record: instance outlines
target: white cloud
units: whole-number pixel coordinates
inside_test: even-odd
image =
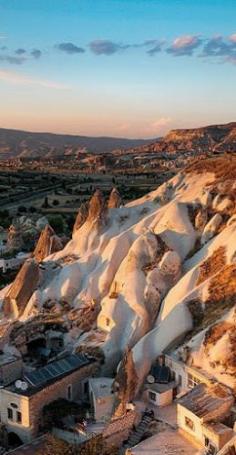
[[[162,117],[158,119],[151,124],[151,127],[153,130],[157,129],[157,130],[166,126],[170,123],[172,119],[169,117]]]
[[[17,85],[34,86],[38,86],[46,88],[54,89],[59,90],[64,90],[69,89],[69,87],[63,84],[57,83],[57,82],[34,78],[29,77],[26,75],[20,73],[8,71],[6,70],[0,70],[0,80],[4,81],[11,84]]]
[[[177,37],[173,42],[171,46],[167,49],[167,52],[176,56],[182,56],[184,55],[189,56],[193,55],[194,50],[199,47],[202,43],[202,39],[199,36],[195,35],[185,35],[183,36]]]
[[[236,33],[235,33],[231,35],[230,35],[229,39],[231,42],[236,44]]]

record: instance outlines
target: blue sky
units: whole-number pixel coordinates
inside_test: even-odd
[[[164,134],[171,128],[196,126],[213,123],[222,123],[235,120],[236,90],[236,0],[52,0],[0,0],[0,126],[39,131],[49,131],[93,135],[108,135],[134,137],[154,137]]]

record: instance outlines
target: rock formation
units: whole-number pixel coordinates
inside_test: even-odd
[[[75,222],[73,229],[73,233],[74,233],[83,225],[86,220],[88,216],[88,203],[82,203],[79,209]]]
[[[20,228],[20,223],[16,220],[9,228],[7,240],[7,248],[9,251],[18,250],[18,251],[22,248],[24,244],[21,227]]]
[[[101,191],[99,190],[100,189],[96,190],[94,194],[90,200],[89,205],[88,216],[87,220],[90,222],[94,222],[101,223],[105,220],[107,208],[106,207],[106,203],[103,195]]]
[[[5,317],[21,314],[24,323],[34,316],[32,309],[34,304],[42,313],[56,310],[68,330],[68,345],[72,350],[84,346],[86,350],[97,348],[104,353],[103,375],[114,374],[124,355],[128,345],[131,350],[137,384],[137,389],[142,384],[156,358],[168,349],[172,351],[179,347],[188,348],[189,356],[194,367],[203,369],[221,382],[236,389],[235,358],[235,337],[236,223],[228,204],[235,189],[236,157],[221,156],[215,159],[199,160],[146,196],[128,203],[124,206],[107,211],[105,202],[101,192],[97,191],[90,201],[88,217],[72,238],[62,250],[47,258],[40,265],[40,283],[37,287],[38,265],[30,260],[23,268],[12,286],[0,290],[0,301],[4,303]],[[211,325],[214,329],[209,334],[207,330]],[[224,198],[215,198],[219,194],[225,194]],[[228,322],[223,326],[218,326],[219,322]],[[47,307],[48,302],[53,302],[53,306]],[[83,315],[85,320],[82,327],[81,322]]]
[[[7,247],[9,251],[16,250],[18,251],[24,248],[28,250],[32,250],[34,246],[35,242],[42,230],[48,223],[46,217],[42,217],[36,220],[33,218],[29,218],[25,216],[21,216],[14,219],[9,229],[7,243]]]
[[[15,317],[22,315],[26,306],[32,295],[36,289],[39,282],[39,267],[34,259],[29,259],[25,261],[25,262],[16,277],[10,288],[6,294],[3,302],[4,312],[6,316],[12,315]]]
[[[113,188],[110,194],[108,202],[108,208],[119,208],[122,204],[122,200],[118,190],[115,188]]]
[[[46,226],[42,232],[38,241],[35,249],[33,255],[36,260],[36,261],[40,262],[45,258],[51,254],[56,252],[62,249],[62,245],[61,241],[59,237],[55,235],[55,233],[53,229],[50,225],[46,225]]]

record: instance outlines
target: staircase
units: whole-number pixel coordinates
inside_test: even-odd
[[[119,455],[124,455],[127,449],[133,447],[139,443],[142,439],[149,425],[153,420],[154,419],[153,415],[149,412],[147,411],[146,413],[145,411],[140,422],[133,432],[131,432],[127,441],[125,442],[120,450]]]

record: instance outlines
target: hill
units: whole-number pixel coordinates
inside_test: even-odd
[[[147,146],[142,147],[145,151],[156,152],[165,152],[167,153],[182,152],[203,153],[207,151],[208,153],[229,152],[236,152],[236,122],[231,122],[231,123],[220,125],[214,125],[191,129],[180,129],[172,130],[163,138]]]
[[[120,138],[106,137],[93,137],[70,135],[46,133],[29,132],[17,130],[0,128],[0,158],[27,157],[31,158],[53,156],[53,157],[76,153],[79,149],[85,149],[89,152],[94,153],[110,152],[116,149],[126,149],[146,144],[151,141],[145,140]]]
[[[190,365],[203,370],[228,386],[236,388],[236,350],[235,327],[236,293],[236,156],[227,156],[198,162],[182,171],[152,192],[123,206],[117,191],[113,190],[107,202],[98,189],[87,206],[82,206],[78,214],[71,241],[61,250],[45,258],[43,252],[48,250],[44,242],[51,242],[49,230],[40,240],[40,263],[37,255],[27,261],[12,286],[3,289],[0,294],[2,323],[7,327],[7,340],[12,326],[11,344],[18,348],[13,322],[17,320],[17,330],[26,330],[49,321],[56,324],[57,330],[61,330],[68,349],[96,353],[105,357],[103,373],[113,375],[128,346],[132,348],[134,363],[137,374],[137,387],[141,384],[157,356],[168,349],[172,349]]]

